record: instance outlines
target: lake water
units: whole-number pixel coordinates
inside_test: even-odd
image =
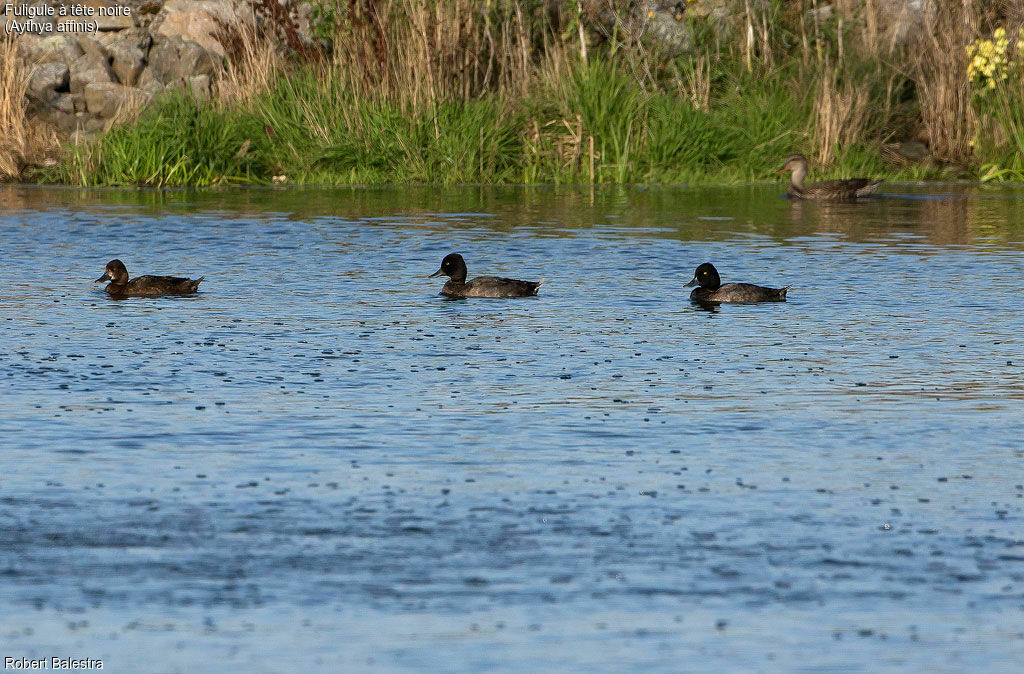
[[[886,197],[855,204],[790,203],[772,186],[725,189],[554,188],[260,189],[194,193],[0,186],[0,658],[102,658],[106,671],[341,671],[1016,670],[1024,656],[1024,191],[888,184]],[[547,280],[535,299],[449,301],[437,295],[444,280],[427,278],[453,250],[464,254],[471,273]],[[705,308],[690,304],[685,284],[703,261],[714,261],[725,280],[794,286],[786,303]],[[205,275],[197,296],[112,300],[92,281],[115,256],[134,274]]]

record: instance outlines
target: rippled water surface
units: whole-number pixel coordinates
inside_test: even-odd
[[[575,670],[1012,670],[1024,660],[1024,199],[1020,192],[889,186],[889,196],[857,204],[789,203],[776,188],[240,190],[197,194],[0,187],[0,656],[100,658],[108,671]],[[426,278],[452,250],[464,253],[471,273],[546,280],[536,299],[449,301],[438,295],[442,280]],[[698,263],[711,260],[728,280],[793,286],[788,303],[704,308],[690,304],[686,284]],[[197,296],[112,300],[93,282],[113,256],[135,273],[205,275]]]

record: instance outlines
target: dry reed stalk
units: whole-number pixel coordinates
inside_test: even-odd
[[[694,57],[689,68],[682,72],[675,65],[677,86],[681,96],[689,101],[695,109],[707,112],[710,108],[711,94],[711,68],[712,56],[706,51]]]
[[[519,2],[481,3],[470,0],[438,0],[429,4],[412,0],[350,0],[350,12],[336,40],[335,64],[345,75],[345,79],[361,96],[391,101],[416,111],[425,109],[437,102],[470,100],[487,91],[517,95],[525,95],[535,74],[532,45],[537,41]]]
[[[250,16],[248,21],[242,21],[234,27],[232,37],[234,48],[225,68],[220,76],[216,90],[217,102],[223,106],[243,104],[268,91],[272,88],[283,66],[283,55],[274,36],[256,30],[255,16]]]
[[[862,140],[868,127],[872,115],[869,95],[866,84],[842,78],[840,65],[833,66],[827,58],[820,76],[814,109],[815,118],[814,131],[814,157],[819,164],[829,164],[834,158],[836,149]]]
[[[12,38],[0,38],[0,180],[15,178],[20,175],[24,160],[28,135],[25,92],[27,87],[28,74],[22,61],[17,54],[17,49]]]
[[[27,100],[25,96],[29,77],[28,67],[20,56],[12,38],[0,38],[0,180],[18,179],[28,166],[40,165],[53,166],[56,162],[56,158],[60,151],[61,138],[56,129],[41,121],[31,119],[27,114]]]
[[[935,156],[945,160],[964,161],[971,155],[971,141],[977,127],[977,119],[971,104],[971,91],[966,71],[967,61],[964,47],[978,36],[981,9],[977,0],[961,0],[961,6],[957,7],[952,3],[942,3],[937,10],[934,31],[918,33],[908,54],[907,73],[916,83],[920,106],[921,122],[927,136],[929,148]]]
[[[865,86],[842,77],[842,67],[831,65],[826,57],[818,82],[818,89],[814,102],[814,159],[819,164],[827,164],[835,159],[836,150],[863,138],[870,116],[870,99]]]
[[[590,184],[595,184],[595,157],[594,136],[590,135],[588,140],[589,144],[589,168]]]

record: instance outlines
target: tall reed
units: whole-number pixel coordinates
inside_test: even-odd
[[[907,53],[907,72],[916,85],[921,121],[930,149],[938,158],[960,162],[970,161],[972,140],[977,126],[977,119],[971,104],[971,94],[964,48],[977,36],[981,17],[980,0],[961,0],[957,3],[949,2],[937,3],[934,30],[917,32]]]
[[[19,176],[22,168],[28,136],[25,93],[28,75],[22,61],[17,56],[17,50],[12,38],[0,38],[0,180],[9,179]]]

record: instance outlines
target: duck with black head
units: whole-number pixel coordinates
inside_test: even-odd
[[[106,265],[104,274],[94,282],[110,281],[104,290],[113,297],[146,296],[170,294],[191,294],[197,292],[198,287],[205,277],[194,279],[180,277],[145,275],[136,277],[130,280],[128,272],[123,262],[118,259],[113,259]]]
[[[793,286],[787,286],[779,289],[760,286],[747,283],[730,283],[722,284],[719,272],[712,263],[708,262],[698,266],[692,280],[686,287],[700,286],[692,291],[690,297],[692,301],[704,303],[712,302],[717,303],[725,302],[740,303],[771,302],[782,302],[786,301],[788,290]]]
[[[430,275],[431,278],[441,275],[449,276],[449,280],[443,286],[441,294],[451,298],[466,298],[470,297],[491,298],[510,298],[527,297],[537,295],[539,287],[543,284],[543,280],[536,282],[489,276],[477,277],[469,281],[466,280],[468,271],[464,258],[458,253],[451,253],[444,258],[438,271]]]

